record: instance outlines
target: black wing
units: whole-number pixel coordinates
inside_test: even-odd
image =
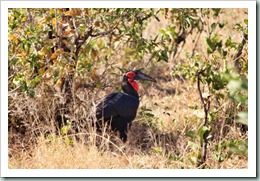
[[[122,94],[120,93],[112,93],[108,95],[107,95],[104,100],[103,100],[97,105],[96,112],[96,117],[97,119],[101,119],[102,117],[106,118],[110,118],[112,116],[117,116],[118,114],[116,110],[113,105],[114,104],[122,97]]]
[[[134,116],[135,117],[136,112],[139,105],[139,99],[135,97],[122,93],[118,93],[120,92],[116,93],[112,93],[110,94],[103,100],[97,105],[96,113],[96,117],[97,119],[106,118],[104,119],[109,118],[117,116],[124,117],[130,117]]]

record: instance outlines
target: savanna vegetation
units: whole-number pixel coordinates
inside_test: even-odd
[[[117,9],[76,9],[72,8],[58,9],[36,9],[9,9],[8,15],[8,130],[9,168],[167,168],[179,169],[198,168],[212,169],[233,168],[248,168],[247,104],[248,96],[247,90],[248,72],[248,20],[247,9]],[[124,72],[133,69],[141,69],[156,79],[157,83],[145,82],[140,86],[139,94],[141,101],[136,118],[128,132],[128,140],[125,144],[118,138],[117,133],[105,129],[101,132],[96,132],[92,125],[95,120],[95,105],[107,94],[116,91],[121,91],[120,78]]]

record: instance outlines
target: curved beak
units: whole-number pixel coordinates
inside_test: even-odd
[[[139,70],[137,70],[135,71],[136,75],[133,79],[136,80],[145,80],[153,82],[155,82],[157,81],[148,75],[143,73]]]

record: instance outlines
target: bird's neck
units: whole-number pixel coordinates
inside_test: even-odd
[[[123,92],[130,95],[134,96],[138,98],[139,96],[137,90],[138,92],[138,84],[135,80],[127,78],[126,76],[123,77],[122,86],[121,84]]]

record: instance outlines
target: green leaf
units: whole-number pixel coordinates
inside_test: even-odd
[[[240,89],[242,85],[242,82],[239,80],[230,80],[227,86],[227,87],[230,91],[230,94],[233,95],[234,95],[236,91]]]
[[[214,16],[218,16],[221,10],[221,8],[214,8],[212,9],[214,13]]]
[[[27,92],[28,91],[28,87],[25,81],[22,81],[21,86],[22,92]]]
[[[224,161],[225,158],[223,154],[221,153],[219,154],[215,153],[211,153],[211,156],[220,163]]]
[[[209,127],[205,126],[200,127],[202,128],[201,131],[203,132],[200,132],[204,134],[205,132],[210,130]]]
[[[191,131],[186,132],[186,136],[190,137],[191,138],[195,138],[195,132],[190,130]]]
[[[19,58],[13,58],[11,62],[12,65],[16,65],[16,64],[19,60]]]
[[[216,118],[217,113],[215,112],[211,112],[209,115],[209,122],[211,122],[215,120]]]
[[[13,79],[13,81],[12,81],[15,86],[18,86],[22,84],[23,82],[24,76],[22,75],[17,75],[19,76],[15,76]]]
[[[189,15],[188,17],[193,20],[195,20],[197,19],[193,16]]]
[[[185,18],[184,24],[184,28],[186,28],[186,29],[190,27],[191,23],[190,24],[190,20],[187,16],[187,18]]]
[[[244,104],[248,104],[248,96],[246,95],[244,95],[240,93],[237,93],[232,97],[239,102]]]
[[[65,143],[67,143],[69,145],[73,144],[73,140],[67,137],[65,137]]]
[[[228,52],[224,50],[222,50],[222,53],[223,57],[226,57]]]
[[[225,23],[219,23],[218,25],[220,26],[218,27],[222,29],[225,25]]]
[[[238,113],[237,117],[238,116],[237,122],[243,124],[244,125],[248,125],[248,112],[242,112]]]
[[[234,30],[235,29],[241,31],[243,31],[243,26],[239,23],[235,24]]]
[[[33,98],[35,95],[35,90],[31,88],[30,88],[26,91],[30,94],[28,95]]]
[[[166,35],[166,31],[163,29],[162,29],[158,31],[164,35]]]
[[[63,136],[67,134],[71,127],[71,122],[68,120],[66,123],[66,125],[62,127],[61,132],[62,137]]]
[[[189,52],[186,52],[185,54],[186,58],[191,58],[191,56]]]
[[[214,32],[216,28],[217,24],[216,23],[212,23],[210,29],[210,33]]]
[[[215,94],[215,95],[217,99],[217,100],[224,99],[224,94],[219,93]]]
[[[222,47],[222,40],[219,41],[215,43],[215,47],[220,48]]]
[[[209,48],[207,48],[207,54],[212,54],[214,52]]]
[[[229,35],[225,43],[225,46],[228,47],[236,49],[237,45],[237,43],[232,41],[230,36]]]
[[[248,19],[244,19],[244,22],[247,26],[248,24]]]
[[[130,49],[131,48],[127,48],[124,50],[128,53],[132,53],[138,51],[134,48]]]
[[[34,87],[37,83],[39,83],[42,78],[42,76],[39,76],[35,77],[35,78],[31,80],[30,85],[30,86]]]
[[[205,133],[210,131],[210,128],[206,126],[202,126],[204,125],[200,126],[198,130],[198,134],[200,137],[200,144],[202,147],[203,141],[203,137]]]
[[[216,47],[215,44],[215,42],[214,44],[210,38],[206,38],[206,42],[208,46],[209,49],[207,51],[211,53],[213,53],[214,52]]]
[[[163,152],[163,148],[161,147],[153,147],[151,148],[151,152],[153,152],[153,153],[161,155]]]
[[[154,117],[154,114],[150,113],[145,113],[146,116],[150,117]]]
[[[167,47],[163,50],[158,52],[158,60],[156,61],[162,61],[160,60],[167,62],[168,62],[168,57],[167,53],[168,51]]]

